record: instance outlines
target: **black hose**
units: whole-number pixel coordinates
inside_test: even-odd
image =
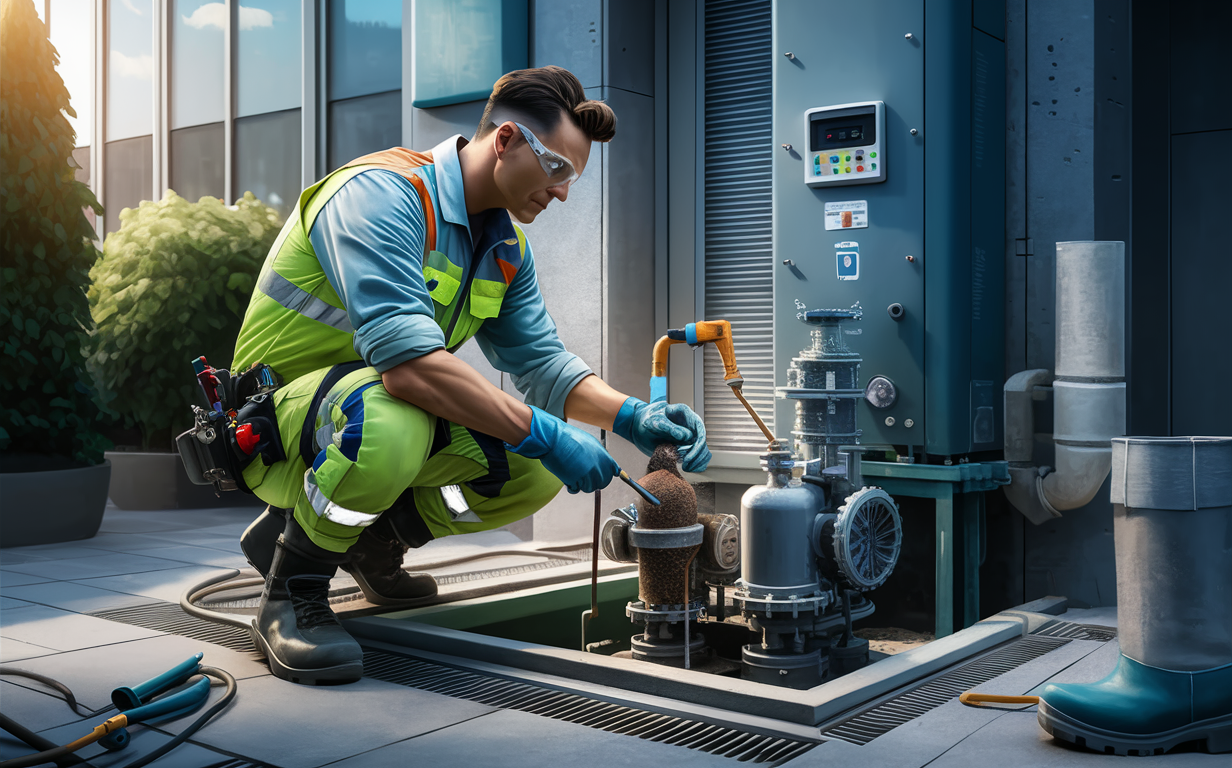
[[[48,752],[58,749],[58,745],[31,731],[2,713],[0,713],[0,728],[6,731],[40,752]],[[74,754],[70,753],[53,759],[58,766],[72,766],[86,763],[83,759]]]
[[[220,699],[180,733],[149,753],[120,768],[141,768],[162,757],[188,739],[209,720],[229,704],[236,692],[236,679],[224,670],[201,665],[198,672],[223,680],[226,685],[226,690]],[[53,747],[38,753],[0,761],[0,768],[27,768],[50,762],[61,764],[60,760],[73,754],[67,749],[67,745]],[[38,677],[59,690],[68,691],[67,687],[49,678]]]
[[[93,711],[87,710],[83,712],[73,693],[67,686],[52,678],[34,672],[6,666],[0,666],[0,676],[5,675],[26,677],[41,682],[64,695],[64,700],[75,713],[83,717],[92,717],[112,709],[115,705],[110,705]]]
[[[222,697],[186,728],[170,740],[146,755],[122,767],[123,768],[141,768],[160,758],[185,741],[199,730],[209,720],[225,708],[235,696],[236,690],[236,679],[225,670],[201,665],[199,672],[223,680],[226,684],[226,689]],[[0,768],[8,768],[1,763]]]

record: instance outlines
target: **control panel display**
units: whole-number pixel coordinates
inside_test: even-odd
[[[883,136],[884,130],[884,104],[880,100],[808,109],[805,114],[808,148],[805,166],[805,182],[810,187],[851,185],[883,182],[886,178],[886,166]]]

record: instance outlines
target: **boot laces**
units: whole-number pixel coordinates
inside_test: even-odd
[[[287,579],[286,586],[299,627],[305,629],[334,625],[339,625],[338,619],[330,608],[328,603],[329,579],[313,577],[294,577]]]

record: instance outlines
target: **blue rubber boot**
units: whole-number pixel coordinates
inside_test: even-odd
[[[1038,722],[1051,736],[1100,752],[1128,755],[1159,755],[1184,742],[1195,742],[1210,753],[1232,752],[1232,438],[1220,437],[1112,437],[1111,490],[1115,544],[1119,659],[1110,676],[1091,684],[1047,684],[1039,690]]]
[[[1085,684],[1049,683],[1039,691],[1038,721],[1043,729],[1053,737],[1098,751],[1121,755],[1144,755],[1161,754],[1186,741],[1204,741],[1206,750],[1211,753],[1232,752],[1232,664],[1199,672],[1172,671],[1144,665],[1122,654],[1114,671],[1100,682]]]

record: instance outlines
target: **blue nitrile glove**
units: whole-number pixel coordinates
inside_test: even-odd
[[[570,493],[590,493],[606,487],[620,471],[619,466],[595,437],[531,405],[532,418],[529,436],[516,446],[505,443],[507,450],[526,458],[539,459],[552,474],[562,481]]]
[[[658,444],[670,443],[680,446],[682,468],[687,472],[702,472],[707,468],[711,455],[706,445],[705,427],[702,421],[693,410],[684,404],[670,404],[663,400],[648,404],[634,397],[629,397],[622,405],[614,421],[613,432],[631,442],[647,456],[652,455]]]

